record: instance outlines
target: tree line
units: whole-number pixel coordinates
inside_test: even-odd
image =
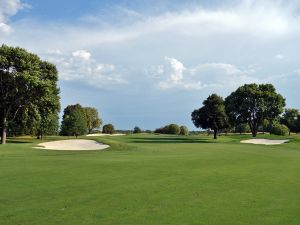
[[[216,94],[210,95],[207,99],[203,101],[203,105],[200,109],[195,109],[191,114],[192,121],[197,128],[210,129],[214,131],[214,139],[216,139],[219,132],[222,131],[234,130],[241,133],[248,129],[255,138],[259,130],[266,131],[276,134],[285,134],[289,132],[300,132],[300,117],[299,110],[295,109],[284,109],[285,105],[285,100],[281,94],[277,93],[275,87],[271,84],[245,84],[232,93],[224,99]]]
[[[60,91],[58,87],[58,72],[55,65],[41,59],[36,55],[18,47],[11,47],[3,44],[0,48],[0,121],[1,143],[5,145],[7,134],[11,135],[28,134],[35,135],[39,138],[43,138],[44,135],[58,134],[63,135],[72,135],[76,136],[94,132],[94,130],[99,128],[102,123],[97,109],[90,107],[83,107],[79,104],[71,105],[67,106],[64,110],[61,127],[59,127],[60,98],[59,95]],[[193,111],[191,115],[193,124],[199,128],[213,130],[215,139],[220,131],[233,131],[242,133],[246,130],[250,130],[253,136],[256,137],[258,130],[268,131],[272,133],[283,134],[290,132],[300,132],[300,115],[297,109],[284,109],[285,105],[285,99],[276,90],[272,84],[247,84],[240,87],[224,99],[216,94],[212,94],[203,102],[203,106]],[[179,126],[176,124],[169,124],[154,131],[155,133],[170,134],[178,134],[185,135],[189,133],[187,126]],[[103,126],[102,132],[111,134],[115,133],[115,127],[111,124],[107,124]],[[135,127],[133,132],[138,133],[143,132],[139,127]]]

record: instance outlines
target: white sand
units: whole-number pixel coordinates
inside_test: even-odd
[[[107,148],[111,146],[107,145],[97,142],[93,140],[73,139],[72,140],[68,140],[56,141],[46,142],[38,144],[39,147],[33,147],[36,148],[42,149],[57,150],[102,150]]]
[[[89,134],[85,136],[121,136],[126,134],[108,134],[100,133],[97,133],[93,134]]]
[[[285,143],[289,141],[290,140],[279,140],[263,139],[247,139],[249,140],[244,140],[240,142],[243,143],[247,143],[256,144],[271,145],[277,145]]]

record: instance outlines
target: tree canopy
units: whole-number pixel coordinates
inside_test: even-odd
[[[96,108],[90,107],[84,107],[85,115],[86,115],[87,129],[89,134],[95,129],[100,127],[102,123],[102,121],[99,117],[99,114]]]
[[[57,71],[55,66],[47,62],[41,61],[37,55],[28,52],[24,49],[17,47],[10,47],[3,44],[0,48],[0,86],[1,90],[0,95],[0,125],[2,132],[1,139],[1,143],[5,145],[6,139],[7,129],[12,122],[18,117],[23,116],[22,112],[31,111],[35,113],[34,117],[42,128],[44,123],[50,113],[57,114],[60,108],[59,97],[59,90],[57,87]]]
[[[136,126],[135,126],[133,130],[133,133],[142,133],[142,131],[140,127]]]
[[[115,129],[113,125],[111,124],[106,124],[103,126],[102,133],[108,134],[112,134],[115,133]]]
[[[271,121],[277,118],[283,111],[285,104],[285,99],[281,95],[276,92],[276,90],[272,84],[245,84],[232,93],[225,99],[226,111],[232,124],[236,124],[243,123],[248,123],[254,138],[257,135],[258,127],[262,125],[262,124],[265,119]]]
[[[192,119],[192,121],[197,128],[210,129],[214,130],[214,139],[217,139],[217,135],[218,131],[228,126],[228,119],[225,110],[224,99],[216,94],[211,94],[203,103],[203,107],[200,108],[193,111],[191,115]]]
[[[285,109],[285,111],[280,120],[281,123],[285,125],[289,128],[289,135],[290,133],[291,132],[298,132],[300,128],[299,125],[299,115],[300,117],[299,110],[297,109]]]
[[[83,135],[87,133],[87,123],[85,111],[83,107],[79,104],[75,104],[77,105],[70,105],[65,108],[62,122],[61,131],[61,135],[68,136],[76,136]]]

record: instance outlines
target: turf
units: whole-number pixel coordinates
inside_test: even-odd
[[[102,137],[97,139],[113,146],[109,150],[81,152],[52,151],[33,149],[37,142],[30,139],[11,139],[7,145],[0,147],[0,224],[7,225],[48,225],[130,224],[209,224],[214,225],[257,224],[262,225],[299,224],[300,218],[300,138],[293,136],[290,143],[277,146],[264,146],[239,143],[240,139],[249,138],[243,135],[224,136],[215,141],[206,136],[198,136],[186,137],[142,134],[116,137]],[[62,137],[52,137],[52,141]]]

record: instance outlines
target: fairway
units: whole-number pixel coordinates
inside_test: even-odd
[[[223,136],[214,141],[211,136],[193,136],[187,137],[167,135],[151,135],[141,134],[112,137],[87,137],[112,146],[105,151],[51,151],[31,148],[40,142],[30,139],[10,139],[8,145],[0,145],[0,225],[33,225],[37,224],[48,225],[62,224],[67,225],[114,224],[185,224],[236,225],[257,224],[262,225],[299,224],[300,218],[300,138],[293,135],[289,143],[273,146],[241,144],[239,140],[251,138],[247,135]],[[269,135],[259,135],[259,138],[270,138]],[[52,140],[63,140],[63,137],[53,137]],[[271,136],[274,139],[279,137]]]

